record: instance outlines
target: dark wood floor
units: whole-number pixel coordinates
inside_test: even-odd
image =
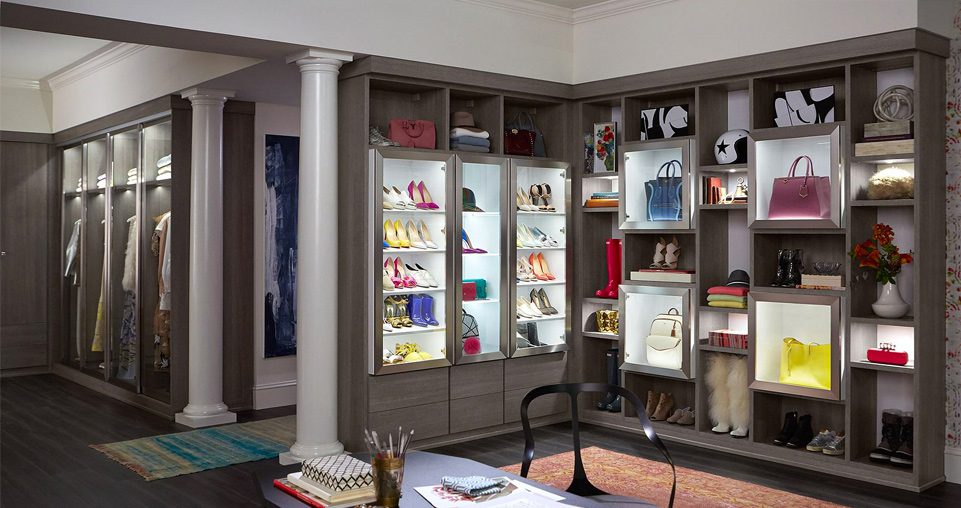
[[[251,473],[275,467],[276,459],[248,463],[148,483],[126,468],[88,447],[90,445],[180,431],[189,429],[51,375],[2,379],[0,386],[0,504],[5,508],[30,507],[120,506],[173,506],[182,507],[259,506],[259,497]],[[678,444],[668,445],[678,465],[852,506],[958,506],[961,485],[945,484],[918,495],[760,461],[747,459]],[[432,450],[437,452],[470,458],[497,467],[519,462],[523,445],[522,434],[514,433]],[[658,460],[655,451],[634,435],[586,425],[582,431],[582,446],[595,446]],[[569,426],[562,424],[536,430],[538,457],[570,450]],[[241,422],[291,414],[290,407],[239,415]]]

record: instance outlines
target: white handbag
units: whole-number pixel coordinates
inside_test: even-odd
[[[646,341],[647,363],[652,366],[673,369],[681,369],[683,354],[682,348],[683,336],[683,318],[674,307],[665,314],[660,314],[652,321],[650,333]]]

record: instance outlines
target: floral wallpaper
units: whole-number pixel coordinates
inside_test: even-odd
[[[959,0],[954,21],[955,30],[947,65],[946,155],[946,182],[947,186],[946,209],[947,216],[946,255],[946,293],[947,297],[946,314],[947,368],[946,372],[947,400],[946,443],[948,447],[961,448],[961,2]]]

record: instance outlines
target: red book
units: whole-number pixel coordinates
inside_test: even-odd
[[[304,490],[292,484],[287,479],[275,479],[273,482],[274,486],[284,492],[292,496],[311,507],[318,508],[326,508],[330,505],[324,503],[315,496]]]

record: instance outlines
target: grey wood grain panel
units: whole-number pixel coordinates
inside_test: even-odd
[[[170,320],[171,335],[170,340],[171,368],[169,386],[169,407],[170,415],[180,412],[187,403],[189,353],[188,355],[189,333],[188,323],[189,317],[189,227],[172,227],[171,260],[171,282],[175,292],[173,299]],[[172,185],[171,202],[172,222],[180,218],[180,224],[185,224],[190,214],[190,197],[192,126],[192,114],[187,101],[178,100],[174,102],[179,105],[187,103],[186,109],[178,107],[172,110],[171,118],[172,126],[172,172],[175,176]]]
[[[500,392],[454,400],[450,400],[450,433],[456,433],[504,424],[504,392]]]
[[[254,138],[254,126],[253,103],[241,101],[227,101],[232,107],[224,112],[223,165],[224,169],[223,210],[224,215],[223,314],[223,401],[233,410],[253,409],[254,360],[253,303],[250,297],[253,293],[253,216],[249,211],[257,206],[254,202]]]
[[[379,435],[385,436],[389,433],[396,433],[399,426],[415,430],[414,442],[444,435],[449,434],[449,402],[439,402],[370,413],[368,419],[369,424],[368,428],[373,431],[377,431]]]
[[[450,399],[459,399],[481,395],[504,392],[504,361],[498,360],[471,364],[458,365],[450,367]]]
[[[13,131],[0,130],[0,141],[7,142],[32,143],[53,144],[53,134],[29,132]]]
[[[369,402],[368,410],[372,412],[388,410],[443,401],[447,401],[449,397],[449,380],[448,368],[433,369],[379,376],[368,376]]]
[[[505,360],[505,390],[512,390],[522,388],[531,388],[543,385],[561,383],[565,378],[567,358],[566,353],[554,353],[545,355],[516,358]]]
[[[0,370],[33,367],[46,366],[48,362],[47,326],[45,322],[37,323],[10,325],[4,325],[0,326],[0,364]]]
[[[553,415],[567,411],[570,398],[565,394],[550,394],[539,397],[531,402],[528,411],[528,415],[530,419]],[[520,413],[522,400],[530,391],[530,389],[521,389],[517,390],[504,391],[504,422],[509,423],[521,420]]]
[[[85,123],[54,133],[54,142],[59,145],[88,137],[96,133],[141,120],[143,118],[161,114],[174,108],[189,109],[189,102],[174,96],[163,96]]]

